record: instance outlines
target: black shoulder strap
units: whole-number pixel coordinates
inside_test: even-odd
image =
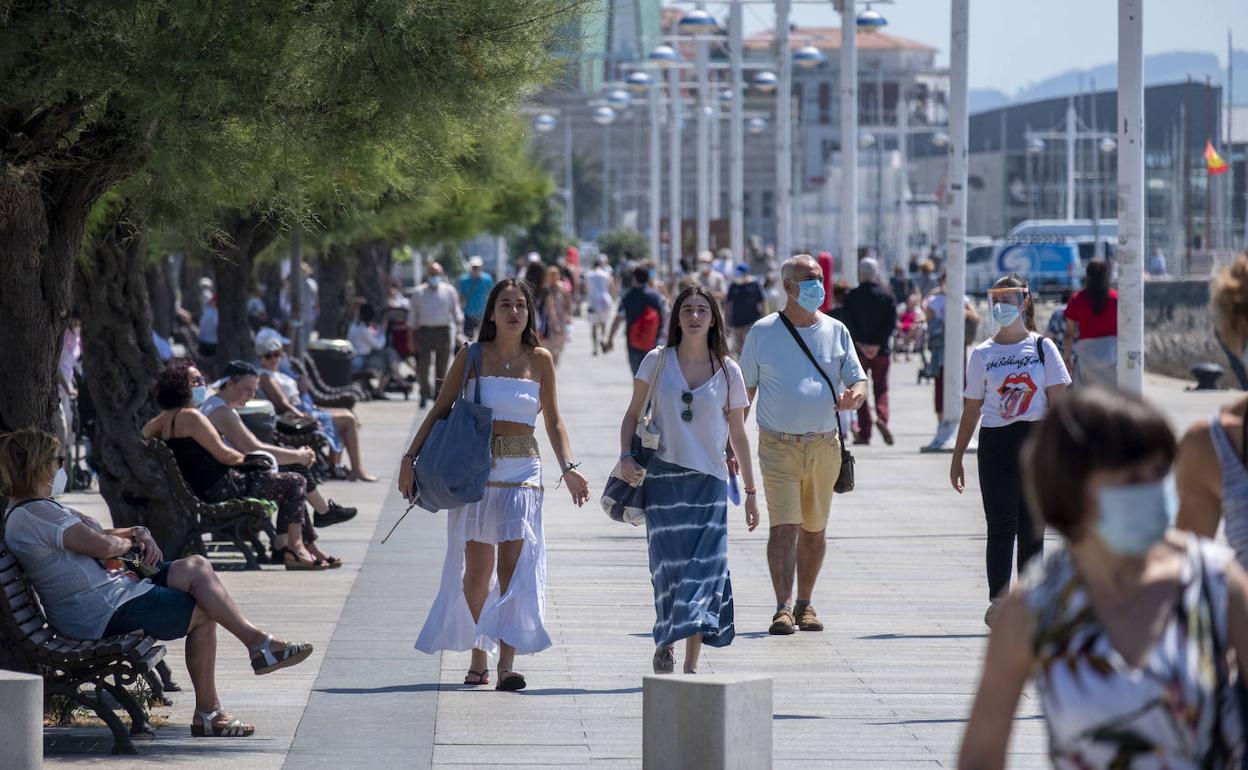
[[[777,314],[787,330],[827,384],[834,399],[837,398],[837,391],[831,380],[815,358],[802,338],[792,323],[782,311]],[[844,436],[839,413],[839,410],[836,415],[836,420],[839,439],[842,451],[844,448]]]
[[[1046,366],[1046,355],[1044,342],[1047,338],[1043,335],[1037,333],[1035,334],[1038,358],[1042,366]]]

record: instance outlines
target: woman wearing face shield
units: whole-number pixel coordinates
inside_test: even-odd
[[[1214,537],[1221,521],[1225,521],[1227,541],[1234,550],[1240,565],[1248,565],[1248,395],[1242,395],[1234,401],[1220,408],[1206,421],[1198,422],[1188,430],[1181,441],[1176,476],[1182,502],[1177,525],[1206,537]],[[1212,283],[1210,305],[1216,331],[1229,350],[1240,351],[1244,366],[1248,369],[1248,251],[1219,273]]]
[[[1168,476],[1176,455],[1176,443],[1164,416],[1136,395],[1093,386],[1079,389],[1055,403],[1024,447],[1027,495],[1045,523],[1060,532],[1067,545],[1037,565],[1000,604],[988,644],[981,681],[961,747],[959,768],[1003,768],[1019,695],[1030,680],[1039,696],[1048,734],[1051,764],[1057,768],[1238,768],[1245,744],[1229,650],[1234,650],[1240,681],[1248,670],[1248,579],[1225,547],[1170,527],[1178,504]]]
[[[977,424],[983,420],[979,435],[978,471],[987,528],[986,567],[990,603],[984,621],[991,626],[998,600],[1009,590],[1016,540],[1019,571],[1034,556],[1043,551],[1043,531],[1035,526],[1024,498],[1020,450],[1034,423],[1045,417],[1050,400],[1063,394],[1072,380],[1054,343],[1035,332],[1034,305],[1025,280],[1013,274],[998,280],[989,293],[992,315],[1000,329],[994,336],[974,348],[968,362],[962,414],[950,469],[951,484],[960,493],[965,490],[964,456]]]

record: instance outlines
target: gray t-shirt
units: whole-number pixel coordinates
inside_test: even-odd
[[[72,511],[51,500],[37,498],[9,510],[4,531],[4,539],[33,585],[51,625],[62,634],[81,640],[99,640],[115,610],[126,602],[145,593],[154,586],[149,580],[134,582],[122,574],[108,572],[93,557],[65,550],[63,540],[64,531],[77,524],[88,525]]]
[[[758,388],[758,424],[767,430],[793,434],[834,432],[838,429],[836,403],[839,392],[866,378],[847,328],[841,322],[822,313],[816,313],[816,321],[812,326],[796,328],[825,373],[838,388],[838,392],[829,392],[825,381],[787,330],[776,312],[757,321],[747,335],[740,359],[740,365],[746,386]]]

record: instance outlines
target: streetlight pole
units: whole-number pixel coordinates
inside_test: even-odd
[[[1143,0],[1118,0],[1118,101],[1117,112],[1119,244],[1116,257],[1119,277],[1117,381],[1120,389],[1142,393],[1144,366],[1144,297],[1143,260],[1145,175],[1144,171]]]
[[[897,110],[898,142],[900,165],[898,194],[898,242],[893,265],[905,265],[908,257],[909,247],[909,213],[907,209],[908,175],[908,117],[909,105],[907,95],[908,82],[903,78],[902,86],[899,90],[900,97]]]
[[[840,113],[841,125],[840,136],[842,175],[839,259],[840,275],[853,286],[857,285],[858,197],[857,173],[858,157],[858,78],[856,48],[856,15],[855,0],[841,0],[842,36],[840,55]]]
[[[967,201],[969,120],[968,111],[969,31],[969,0],[952,0],[949,132],[950,136],[950,205],[948,224],[945,303],[945,342],[943,368],[943,387],[942,422],[928,450],[942,450],[954,436],[961,417],[965,350],[966,232]]]
[[[779,68],[776,101],[777,128],[776,133],[776,189],[775,193],[777,233],[776,237],[777,257],[783,261],[792,256],[792,208],[791,204],[792,168],[792,55],[790,40],[790,12],[791,0],[776,0],[776,31],[777,59]]]
[[[602,232],[610,231],[610,211],[611,167],[610,151],[611,123],[607,122],[603,124],[602,161],[603,170],[602,175],[602,194],[601,198],[602,218]]]
[[[653,78],[647,90],[649,114],[648,176],[649,196],[649,234],[651,258],[657,261],[661,258],[661,163],[662,143],[660,117],[661,84],[658,78]]]
[[[667,70],[670,91],[669,130],[669,255],[668,276],[674,276],[681,263],[682,235],[681,202],[682,188],[681,126],[682,114],[680,71],[675,67],[671,67]]]
[[[572,110],[568,109],[563,113],[564,135],[563,160],[565,204],[565,213],[567,220],[566,226],[569,233],[576,235],[576,225],[574,197],[573,163],[572,122]]]
[[[1073,96],[1069,98],[1066,115],[1066,175],[1065,216],[1066,221],[1071,222],[1075,219],[1076,188],[1075,184],[1076,166],[1075,154],[1076,150],[1077,124],[1077,116]]]
[[[705,34],[697,34],[695,40],[696,114],[695,118],[696,136],[695,144],[696,176],[695,184],[696,196],[696,222],[695,249],[698,254],[709,249],[709,133],[710,127],[707,114],[709,107],[707,98],[709,43]]]
[[[731,83],[733,97],[731,101],[730,140],[729,210],[730,218],[730,244],[735,260],[745,260],[744,224],[743,219],[744,171],[744,111],[743,64],[743,9],[740,0],[732,0],[729,21]]]

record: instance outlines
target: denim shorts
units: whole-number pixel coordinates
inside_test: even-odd
[[[115,610],[104,632],[105,638],[141,630],[146,634],[166,642],[186,637],[196,602],[191,594],[168,587],[167,581],[170,562],[164,562],[159,572],[150,579],[154,586],[143,594],[124,603]]]

